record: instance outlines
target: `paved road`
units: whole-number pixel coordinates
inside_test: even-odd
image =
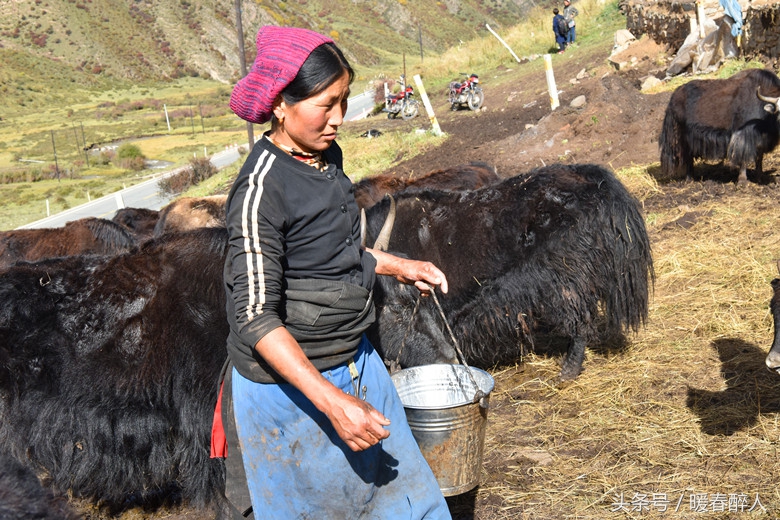
[[[71,221],[89,217],[94,217],[111,219],[117,210],[124,207],[132,207],[154,209],[159,209],[166,205],[173,198],[160,192],[158,183],[160,179],[179,172],[186,167],[180,167],[154,176],[146,181],[92,201],[20,227],[19,229],[60,227]],[[210,160],[214,166],[220,169],[238,160],[240,156],[237,149],[232,148],[213,155]]]
[[[184,167],[175,169],[155,175],[145,182],[126,188],[114,193],[34,222],[21,226],[17,229],[60,227],[71,221],[89,217],[112,218],[117,210],[124,207],[132,207],[154,209],[159,209],[166,205],[173,198],[162,194],[159,190],[158,183],[160,178],[180,172]],[[373,92],[368,91],[357,95],[350,98],[345,119],[349,121],[362,119],[368,115],[373,108]],[[210,159],[217,169],[221,169],[237,161],[241,157],[237,149],[232,148],[213,155]]]
[[[349,98],[348,103],[348,108],[344,118],[348,121],[352,121],[361,119],[366,117],[374,108],[374,91],[367,91],[363,93]]]

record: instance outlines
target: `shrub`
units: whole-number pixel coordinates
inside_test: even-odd
[[[120,146],[117,150],[117,158],[122,159],[144,157],[140,149],[137,145],[127,143]]]
[[[135,171],[139,171],[145,168],[146,159],[139,147],[133,144],[127,143],[120,146],[117,151],[116,160],[117,166],[123,169]]]
[[[162,179],[158,183],[161,191],[167,195],[173,195],[181,193],[191,187],[216,174],[217,170],[207,157],[197,157],[190,160],[190,165],[178,173],[174,174]]]

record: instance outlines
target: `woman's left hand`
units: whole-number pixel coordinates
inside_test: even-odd
[[[448,287],[446,276],[439,268],[429,261],[422,261],[403,258],[379,250],[367,249],[377,260],[376,274],[394,276],[399,282],[407,284],[414,284],[424,296],[430,294],[434,286],[439,286],[442,293],[447,293]]]
[[[447,293],[448,289],[447,281],[443,272],[431,262],[425,261],[405,260],[411,264],[407,266],[407,271],[395,277],[401,282],[409,284],[412,283],[426,296],[432,292],[435,286],[439,286],[442,293]]]

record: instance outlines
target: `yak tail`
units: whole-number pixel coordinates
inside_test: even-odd
[[[686,153],[683,140],[684,123],[677,118],[674,112],[673,98],[667,107],[663,121],[659,141],[661,170],[664,176],[671,178],[675,177],[683,164],[683,154]]]
[[[597,204],[577,227],[578,238],[572,237],[572,241],[588,240],[578,245],[586,262],[579,267],[587,272],[585,278],[591,280],[596,297],[600,303],[601,310],[607,331],[613,333],[632,331],[637,332],[647,320],[649,295],[655,279],[649,238],[639,203],[612,172],[602,167],[593,165],[578,165],[579,170],[599,186]]]
[[[636,333],[647,320],[650,293],[655,280],[650,243],[643,216],[638,203],[619,181],[615,179],[614,197],[608,211],[612,233],[612,260],[611,273],[603,273],[608,276],[613,276],[615,285],[611,287],[607,281],[608,289],[602,296],[608,328],[612,330],[632,330]]]

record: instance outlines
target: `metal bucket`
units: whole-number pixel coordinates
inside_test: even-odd
[[[462,365],[434,364],[402,369],[391,376],[405,409],[406,416],[414,436],[425,458],[437,479],[440,489],[446,497],[468,492],[479,484],[486,427],[489,395],[494,386],[494,379],[486,371]],[[482,398],[475,400],[479,389],[482,393]]]

